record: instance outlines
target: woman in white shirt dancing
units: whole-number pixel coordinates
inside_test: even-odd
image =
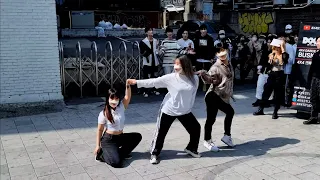
[[[190,141],[186,148],[185,147],[185,152],[193,156],[198,158],[202,156],[197,152],[199,142],[201,127],[194,115],[192,114],[191,110],[193,106],[197,91],[199,80],[198,76],[194,74],[191,62],[188,58],[184,55],[177,58],[174,65],[175,73],[168,74],[158,78],[142,80],[129,79],[127,83],[133,85],[137,84],[138,88],[144,87],[147,88],[155,87],[156,88],[167,88],[168,92],[163,100],[157,120],[157,128],[152,142],[151,151],[151,156],[150,163],[155,164],[159,163],[158,157],[163,147],[165,137],[175,119],[179,120],[188,132],[190,135]]]
[[[123,133],[125,118],[124,112],[127,108],[131,99],[131,90],[130,85],[126,85],[126,92],[125,96],[121,102],[121,94],[115,89],[111,89],[108,91],[108,95],[106,99],[106,104],[104,110],[100,112],[98,119],[98,124],[96,146],[94,152],[97,161],[105,162],[111,166],[117,168],[122,168],[122,160],[127,158],[131,158],[130,154],[135,147],[139,144],[142,138],[141,133]]]

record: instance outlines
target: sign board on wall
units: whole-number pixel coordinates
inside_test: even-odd
[[[299,36],[297,48],[296,59],[292,74],[294,75],[294,92],[292,102],[292,108],[297,110],[304,111],[310,111],[311,106],[310,99],[310,91],[305,88],[307,84],[308,76],[309,71],[312,60],[313,55],[317,52],[316,43],[316,37],[320,36],[320,22],[315,22],[313,23],[301,23],[299,31]]]
[[[211,2],[204,2],[203,5],[203,20],[213,20],[213,3]]]

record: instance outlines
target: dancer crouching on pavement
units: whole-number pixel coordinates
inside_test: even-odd
[[[228,55],[227,50],[221,48],[216,55],[218,57],[217,61],[213,64],[208,72],[204,70],[199,71],[199,73],[204,82],[208,84],[211,84],[209,89],[206,94],[205,99],[206,104],[207,108],[207,119],[205,125],[205,129],[204,146],[208,149],[212,151],[219,151],[219,149],[213,142],[211,138],[212,127],[216,120],[218,110],[220,110],[226,114],[224,125],[225,130],[224,135],[221,140],[223,142],[230,147],[234,146],[231,136],[231,127],[232,121],[234,114],[234,110],[229,101],[233,94],[233,84],[234,72],[230,62],[227,57]]]
[[[132,158],[130,154],[135,147],[139,144],[142,138],[141,133],[123,133],[125,118],[124,110],[127,109],[131,99],[131,86],[127,84],[125,97],[121,100],[120,92],[115,89],[111,89],[108,91],[108,95],[106,99],[106,104],[104,110],[99,113],[98,119],[98,123],[97,138],[96,142],[97,144],[94,152],[97,161],[105,162],[111,166],[115,168],[121,168],[123,159],[127,159]]]
[[[158,157],[163,147],[164,141],[168,131],[175,119],[179,120],[188,132],[190,136],[190,140],[189,143],[185,149],[185,152],[192,156],[198,158],[202,156],[197,152],[199,142],[201,127],[194,115],[192,114],[191,110],[194,104],[195,99],[197,91],[199,80],[198,76],[194,74],[191,62],[187,56],[183,54],[183,56],[176,58],[174,66],[175,73],[168,74],[157,78],[145,80],[141,80],[129,79],[128,82],[129,84],[133,85],[137,84],[138,88],[144,87],[147,88],[155,87],[156,88],[167,88],[168,92],[165,97],[161,105],[159,114],[157,120],[157,128],[151,146],[151,156],[150,163],[155,164],[159,163]]]

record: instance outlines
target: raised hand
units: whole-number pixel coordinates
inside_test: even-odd
[[[126,81],[127,85],[135,85],[137,83],[136,80],[137,79],[127,79],[127,83]]]

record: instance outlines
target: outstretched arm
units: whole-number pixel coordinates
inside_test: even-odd
[[[127,81],[129,85],[133,85],[137,84],[138,88],[143,88],[141,87],[148,88],[153,88],[151,87],[160,88],[167,88],[167,83],[168,85],[166,75],[156,78],[154,78],[142,80],[128,79]]]

